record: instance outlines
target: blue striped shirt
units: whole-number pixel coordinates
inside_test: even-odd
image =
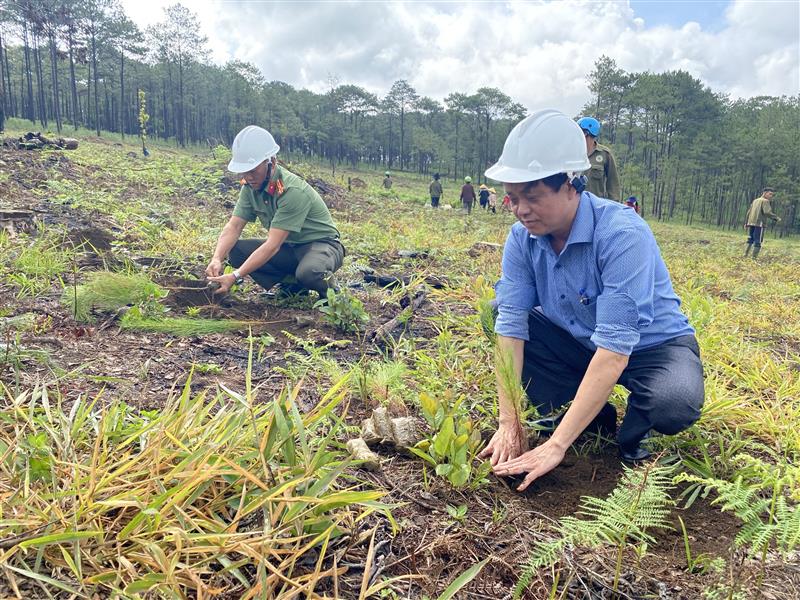
[[[530,310],[538,309],[555,325],[567,331],[577,340],[592,351],[599,347],[624,355],[660,344],[674,338],[695,332],[680,309],[680,300],[673,290],[669,274],[649,225],[630,208],[583,191],[567,242],[561,253],[557,255],[552,248],[549,236],[532,236],[520,222],[513,225],[505,244],[502,262],[502,277],[495,287],[499,313],[494,330],[500,335],[525,340],[529,340],[528,317]]]

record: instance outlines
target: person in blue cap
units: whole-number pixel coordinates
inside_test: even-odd
[[[588,180],[586,189],[598,197],[614,200],[620,203],[621,197],[620,179],[618,175],[615,158],[610,148],[597,142],[601,129],[600,121],[592,117],[583,117],[577,121],[584,134],[590,167],[586,174]]]

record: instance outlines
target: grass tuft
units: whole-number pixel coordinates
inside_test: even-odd
[[[349,460],[334,439],[345,425],[333,413],[347,396],[338,381],[309,412],[301,414],[294,403],[300,388],[285,389],[272,398],[258,398],[247,377],[244,394],[222,389],[210,398],[206,392],[192,394],[189,382],[158,411],[139,411],[118,400],[80,396],[68,407],[61,395],[43,386],[15,395],[0,384],[4,405],[0,412],[0,478],[7,493],[1,495],[3,570],[14,590],[25,580],[36,583],[50,597],[64,590],[73,597],[212,597],[221,593],[236,598],[320,597],[324,586],[347,570],[339,567],[333,553],[344,552],[360,521],[379,511],[391,519],[390,508],[378,502],[384,492],[363,489],[352,476],[342,476]]]

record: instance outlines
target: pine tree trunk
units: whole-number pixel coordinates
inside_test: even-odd
[[[68,43],[70,70],[70,81],[72,104],[72,118],[74,130],[77,130],[79,125],[83,120],[81,108],[77,92],[77,84],[75,71],[74,52],[74,41],[72,36],[73,32],[71,27],[68,31]]]
[[[455,123],[455,138],[454,161],[454,173],[453,175],[454,179],[458,179],[458,164],[459,142],[459,123],[460,119],[456,118]]]
[[[7,101],[7,96],[5,80],[5,76],[3,68],[3,63],[4,49],[2,35],[0,35],[0,132],[4,131],[4,125],[6,117]]]
[[[49,40],[51,63],[51,75],[53,91],[53,101],[54,117],[56,121],[57,130],[60,134],[62,130],[61,109],[59,95],[59,84],[57,62],[57,57],[56,46],[54,36],[52,31],[50,31],[48,36]]]
[[[37,93],[39,108],[38,110],[40,123],[45,129],[48,125],[48,120],[46,100],[44,85],[44,81],[43,70],[41,58],[41,53],[39,45],[38,36],[34,34],[34,43],[35,45],[34,52],[37,86]]]
[[[25,78],[27,86],[27,101],[23,109],[24,117],[33,122],[35,120],[34,105],[32,76],[31,67],[30,48],[28,40],[28,33],[27,22],[23,22],[23,36],[24,52]]]
[[[119,123],[121,136],[124,141],[125,136],[125,128],[126,124],[125,113],[126,115],[125,106],[124,70],[124,51],[120,50],[120,100],[119,105],[120,121]]]
[[[100,136],[99,104],[98,93],[97,55],[96,40],[96,35],[95,30],[93,27],[91,37],[92,59],[92,74],[94,87],[93,91],[94,95],[94,122],[97,136]]]
[[[179,95],[178,118],[178,141],[181,147],[185,147],[185,120],[184,87],[183,64],[182,52],[178,57],[179,77]]]
[[[5,60],[5,73],[7,85],[6,91],[7,105],[8,109],[6,113],[8,115],[17,115],[17,107],[14,94],[9,62],[7,45],[3,53]],[[3,56],[0,56],[0,71],[3,71],[3,62],[2,60]]]
[[[400,153],[399,157],[400,163],[400,170],[403,170],[404,166],[404,107],[401,103],[400,124]]]

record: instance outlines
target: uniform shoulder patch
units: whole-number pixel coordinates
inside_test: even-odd
[[[604,159],[602,154],[598,154],[595,159],[597,163],[603,162]]]

